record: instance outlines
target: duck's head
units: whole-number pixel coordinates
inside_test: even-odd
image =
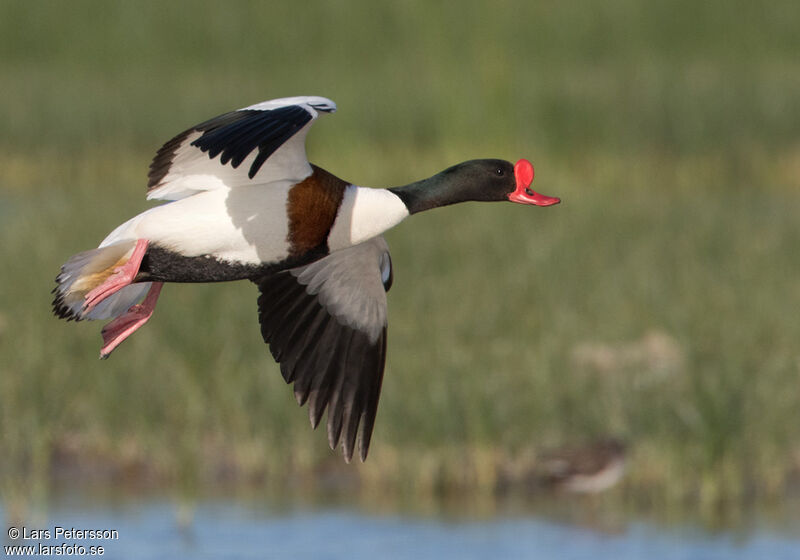
[[[493,201],[508,201],[521,204],[541,206],[551,206],[559,203],[561,199],[543,195],[532,190],[531,186],[534,176],[533,165],[527,159],[521,159],[515,164],[504,160],[494,159],[478,159],[457,164],[428,179],[403,187],[390,189],[404,200],[410,212],[414,213],[432,208],[468,201],[488,202]]]
[[[466,161],[449,169],[443,173],[451,172],[458,175],[464,175],[463,179],[458,180],[467,195],[471,196],[466,200],[485,201],[501,201],[508,200],[516,203],[540,206],[551,206],[560,202],[559,198],[546,196],[533,191],[530,187],[534,178],[534,167],[527,159],[521,159],[515,164],[502,160],[488,159]]]

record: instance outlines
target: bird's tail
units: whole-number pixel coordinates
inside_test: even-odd
[[[115,243],[79,253],[73,256],[61,267],[61,271],[56,278],[57,285],[54,289],[53,311],[56,316],[69,320],[89,320],[113,318],[123,314],[143,297],[150,287],[150,283],[138,283],[127,286],[105,298],[90,309],[86,309],[85,298],[90,291],[99,286],[114,273],[117,268],[125,264],[131,256],[137,240],[124,240]]]

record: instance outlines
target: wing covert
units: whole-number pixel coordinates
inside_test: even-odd
[[[336,106],[331,100],[321,97],[294,97],[267,101],[218,116],[197,125],[176,136],[162,146],[151,163],[148,178],[148,199],[176,200],[203,191],[257,183],[263,184],[279,181],[300,181],[311,173],[305,150],[305,138],[311,125],[321,112],[335,112]]]
[[[257,281],[261,293],[258,302],[262,335],[279,365],[285,381],[294,384],[295,397],[300,405],[308,403],[311,425],[317,427],[326,408],[328,438],[331,448],[335,448],[341,439],[345,458],[349,463],[357,442],[361,461],[366,459],[376,414],[385,364],[387,327],[386,292],[392,274],[387,243],[379,237],[353,247],[337,251],[311,264],[263,277]]]

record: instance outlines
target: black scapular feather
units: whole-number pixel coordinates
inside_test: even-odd
[[[252,179],[257,173],[267,158],[311,120],[313,116],[301,106],[294,105],[268,110],[241,110],[227,113],[196,126],[193,129],[204,133],[190,144],[199,148],[212,159],[221,154],[220,161],[224,166],[229,163],[236,169],[257,147],[258,153],[248,172],[248,176]]]

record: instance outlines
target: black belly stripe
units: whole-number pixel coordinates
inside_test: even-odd
[[[218,282],[260,278],[264,275],[310,263],[327,255],[327,247],[320,247],[301,256],[293,256],[278,262],[255,265],[220,260],[210,255],[194,256],[186,256],[155,245],[150,245],[143,259],[135,281],[140,282],[156,281],[160,282],[193,283]]]

